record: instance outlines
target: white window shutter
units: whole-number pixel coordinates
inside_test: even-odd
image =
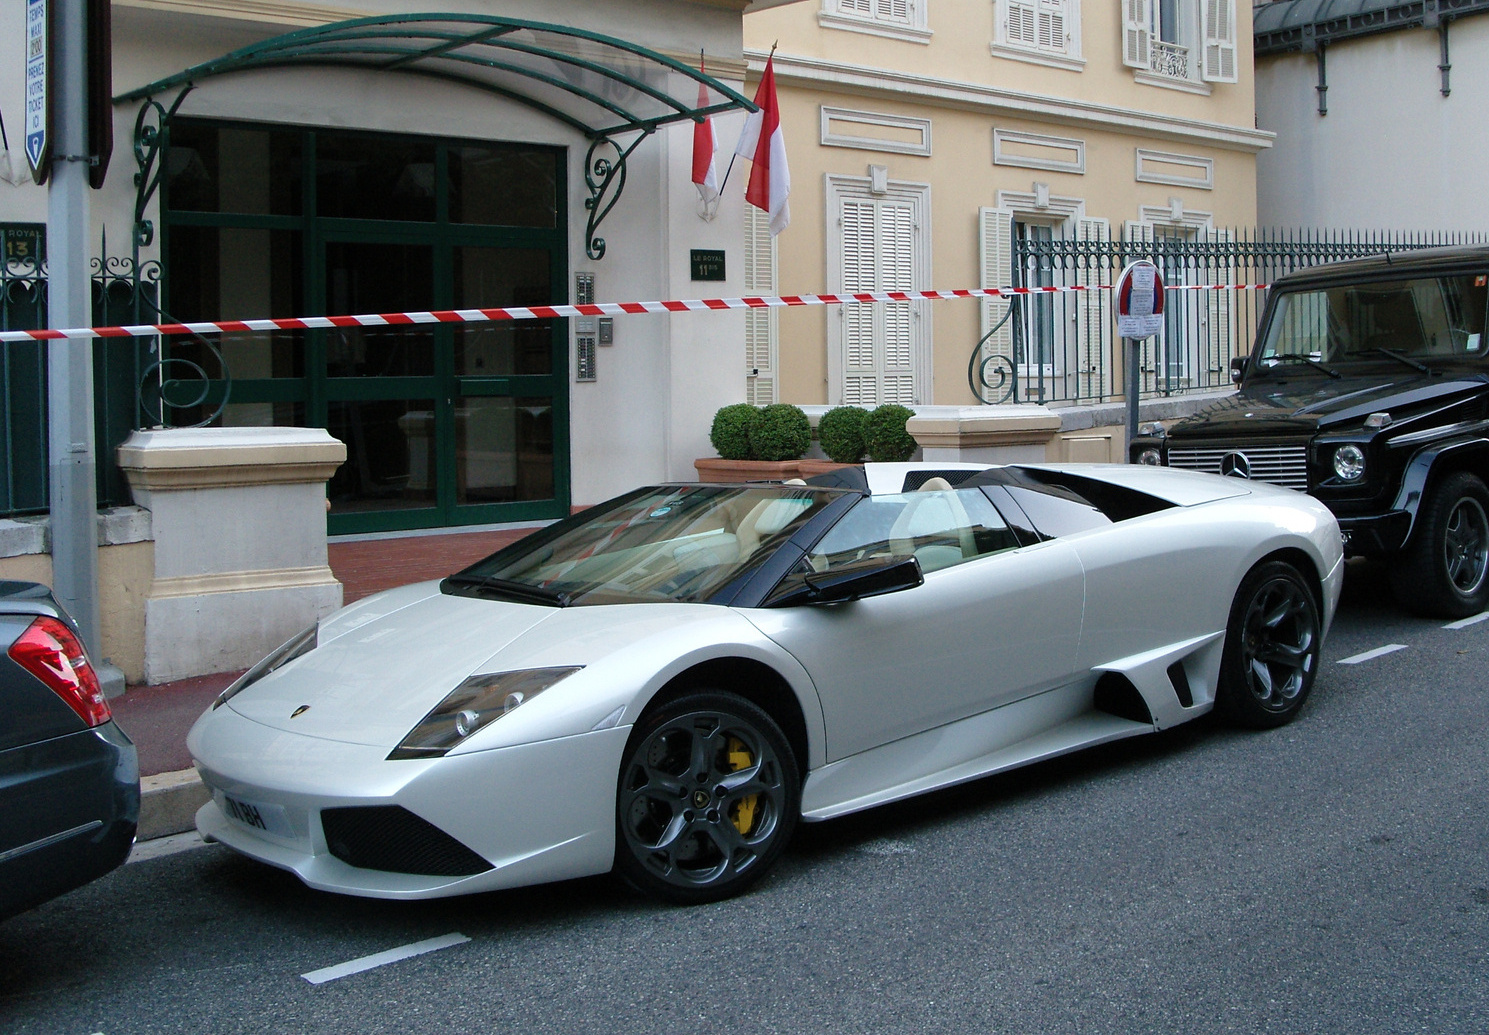
[[[1039,49],[1062,52],[1066,49],[1066,29],[1067,19],[1066,0],[1038,0],[1037,41]]]
[[[850,404],[876,405],[878,400],[874,340],[874,306],[851,304],[840,307],[844,380],[844,402]],[[873,201],[847,198],[842,201],[841,213],[843,292],[850,293],[877,290],[878,276],[875,205]]]
[[[876,16],[880,20],[908,24],[910,20],[910,0],[877,0]]]
[[[1145,70],[1150,68],[1151,29],[1152,19],[1152,0],[1121,0],[1123,12],[1123,62],[1126,66]]]
[[[745,329],[746,401],[755,405],[767,405],[778,401],[777,377],[778,331],[778,315],[776,309],[751,309],[745,311]],[[769,231],[769,214],[748,204],[745,208],[746,221],[744,248],[744,289],[748,296],[774,295],[777,289],[776,268],[777,262],[776,241]]]
[[[1004,288],[1013,286],[1013,212],[1008,209],[986,207],[979,210],[980,288]],[[1013,300],[1004,298],[982,298],[980,302],[980,337],[987,336],[1007,312]],[[1013,321],[1009,320],[983,343],[983,357],[988,358],[995,355],[1013,360]]]
[[[1235,353],[1236,335],[1234,323],[1236,309],[1234,284],[1236,276],[1231,258],[1227,257],[1214,262],[1203,275],[1210,278],[1209,283],[1227,285],[1217,290],[1207,290],[1207,331],[1205,343],[1212,373],[1218,373],[1220,386],[1228,384],[1229,361]],[[1234,238],[1230,229],[1211,229],[1206,232],[1206,239],[1213,243],[1229,244]]]
[[[1004,0],[1003,7],[1006,26],[1005,39],[1010,44],[1034,47],[1038,45],[1038,16],[1035,0]]]
[[[866,17],[873,17],[875,0],[838,0],[838,9],[845,14],[853,14]]]
[[[882,401],[910,405],[916,402],[914,367],[915,316],[912,303],[876,303],[873,308],[878,309],[883,347],[879,359]],[[879,291],[909,291],[915,289],[914,241],[915,215],[910,202],[885,202],[878,204],[881,263]]]
[[[1075,304],[1078,372],[1084,383],[1081,388],[1086,396],[1096,397],[1107,384],[1106,371],[1113,369],[1111,359],[1114,317],[1109,293],[1097,289],[1102,285],[1112,283],[1115,275],[1101,260],[1092,259],[1089,265],[1077,265],[1073,278],[1075,285],[1092,289],[1077,293]],[[1077,240],[1091,242],[1110,242],[1110,224],[1106,219],[1082,217],[1076,222]]]
[[[1237,61],[1235,0],[1202,0],[1204,45],[1203,50],[1202,73],[1204,80],[1210,82],[1237,83]]]

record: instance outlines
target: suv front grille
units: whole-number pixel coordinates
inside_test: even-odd
[[[1169,447],[1168,462],[1171,467],[1220,474],[1223,457],[1233,453],[1243,454],[1250,466],[1250,478],[1300,491],[1308,490],[1306,442],[1277,446],[1243,446]]]

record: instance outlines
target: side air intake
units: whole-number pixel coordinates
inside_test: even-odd
[[[1127,720],[1151,724],[1153,719],[1145,701],[1137,689],[1126,676],[1112,672],[1106,672],[1098,679],[1094,691],[1093,705],[1095,709]]]
[[[454,877],[474,875],[493,868],[488,862],[468,847],[427,821],[399,805],[328,808],[321,811],[321,821],[330,853],[349,865],[361,868],[411,874]]]

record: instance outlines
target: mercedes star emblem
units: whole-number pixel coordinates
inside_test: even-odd
[[[1247,479],[1251,478],[1251,465],[1249,459],[1243,452],[1235,451],[1224,454],[1220,462],[1219,471],[1221,475]]]

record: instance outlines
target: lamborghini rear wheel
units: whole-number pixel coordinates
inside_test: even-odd
[[[616,810],[616,871],[640,890],[668,901],[696,904],[737,895],[765,873],[778,858],[794,830],[800,807],[800,778],[787,738],[767,713],[742,697],[718,692],[697,692],[664,705],[638,722],[626,746],[619,776]]]

